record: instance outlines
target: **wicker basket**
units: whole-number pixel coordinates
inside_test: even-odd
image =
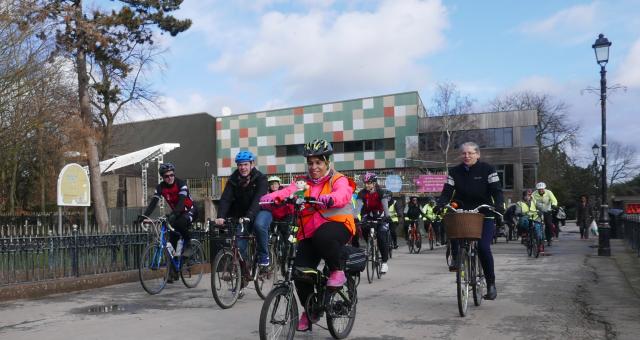
[[[448,239],[481,239],[482,234],[484,215],[479,213],[463,212],[465,213],[449,213],[444,216],[443,221]]]

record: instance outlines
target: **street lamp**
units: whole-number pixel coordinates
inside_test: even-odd
[[[611,256],[610,245],[610,230],[608,222],[607,176],[607,161],[606,122],[606,71],[605,67],[609,59],[609,48],[612,44],[603,34],[599,34],[598,38],[592,46],[594,50],[597,62],[601,68],[600,73],[601,77],[600,82],[602,129],[601,154],[602,159],[601,182],[601,210],[598,225],[599,236],[598,253],[599,256]]]
[[[596,201],[597,203],[598,185],[598,171],[597,166],[598,168],[598,158],[600,150],[600,149],[599,145],[595,144],[592,146],[592,150],[594,157],[593,170],[594,180],[595,178],[594,185],[594,189],[592,195],[593,195],[593,199],[594,205]]]
[[[209,169],[210,163],[208,162],[204,162],[205,172],[205,177],[206,195],[207,199],[209,196],[209,178],[208,180],[209,174]]]

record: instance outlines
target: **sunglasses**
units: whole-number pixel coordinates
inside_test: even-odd
[[[175,177],[175,174],[169,174],[167,175],[163,175],[162,177],[166,179],[170,178]]]

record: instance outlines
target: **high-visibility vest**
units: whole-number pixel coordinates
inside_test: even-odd
[[[311,218],[315,213],[319,213],[325,219],[329,221],[343,223],[351,235],[355,235],[355,223],[353,215],[353,209],[351,205],[347,204],[340,208],[318,209],[313,207],[303,210],[302,215],[302,222],[303,226],[306,225]],[[326,181],[319,195],[326,195],[332,192],[333,183],[340,178],[345,177],[343,174],[336,172],[331,178],[330,180]],[[310,187],[305,192],[305,196],[310,196]]]
[[[528,205],[525,201],[519,201],[515,204],[517,204],[517,213],[524,215],[526,215],[532,219],[537,219],[537,210],[535,204],[535,203],[532,199],[531,201]]]
[[[398,222],[398,215],[396,211],[395,204],[394,204],[389,207],[389,212],[392,222]]]
[[[354,217],[359,218],[357,219],[361,220],[361,213],[360,211],[356,211],[357,207],[357,199],[353,197],[352,197],[351,201],[353,210]]]
[[[433,211],[433,207],[431,206],[428,203],[424,205],[421,210],[423,214],[423,220],[435,221],[435,215]]]

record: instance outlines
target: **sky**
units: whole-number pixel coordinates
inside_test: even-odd
[[[149,81],[161,95],[160,109],[153,117],[174,116],[198,112],[220,115],[223,111],[235,114],[417,90],[428,109],[437,83],[448,82],[456,84],[460,91],[476,100],[474,109],[479,112],[488,110],[488,102],[495,97],[522,90],[529,90],[549,94],[568,105],[570,119],[581,126],[580,143],[573,152],[587,161],[592,160],[591,145],[600,139],[601,120],[599,94],[582,91],[589,87],[599,88],[599,69],[591,46],[601,32],[612,42],[607,74],[608,84],[626,87],[609,92],[607,107],[608,139],[638,146],[640,89],[640,0],[583,1],[441,0],[234,0],[185,0],[176,16],[190,19],[194,22],[190,29],[174,38],[164,35],[158,37],[157,43],[168,51],[164,54],[165,70],[154,72]],[[149,114],[133,112],[127,117],[131,120],[150,119]]]

